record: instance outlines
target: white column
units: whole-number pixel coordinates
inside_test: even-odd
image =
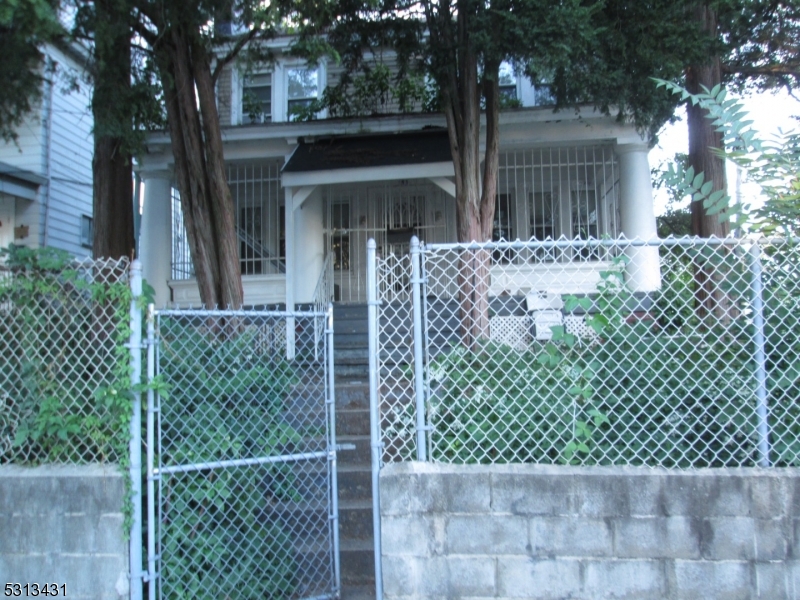
[[[139,257],[141,261],[143,277],[155,290],[155,306],[163,306],[170,301],[170,290],[167,283],[171,276],[172,244],[171,186],[172,176],[168,171],[145,171],[140,173],[144,186],[144,198],[139,238]]]
[[[285,191],[285,245],[286,283],[285,287],[286,293],[286,311],[293,311],[295,307],[295,255],[296,257],[293,194],[293,188],[287,187]],[[292,360],[295,355],[295,319],[291,317],[286,320],[286,331],[287,359]]]
[[[324,239],[321,189],[317,188],[302,204],[300,208],[295,211],[295,219],[294,223],[295,239],[299,241],[296,248],[294,267],[297,275],[294,279],[295,285],[295,301],[302,304],[309,303],[313,300],[313,294],[323,265],[324,255]]]
[[[620,213],[622,233],[629,239],[649,240],[657,238],[657,230],[653,204],[653,195],[647,145],[643,143],[620,145],[616,149],[619,160],[620,180]],[[626,253],[630,259],[627,269],[627,283],[633,291],[653,291],[659,289],[661,283],[658,247],[639,247],[629,249]]]

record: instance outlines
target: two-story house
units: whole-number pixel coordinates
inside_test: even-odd
[[[91,89],[82,80],[87,57],[84,49],[76,44],[43,47],[45,80],[41,101],[17,129],[18,140],[0,145],[0,248],[12,243],[32,247],[49,246],[62,249],[78,257],[90,256],[92,251],[92,187],[93,121],[90,106]]]
[[[234,65],[222,74],[217,89],[230,188],[235,202],[245,305],[310,303],[325,268],[332,267],[334,300],[345,302],[365,302],[366,241],[375,237],[381,255],[406,252],[412,234],[427,242],[456,241],[453,171],[443,115],[423,112],[396,114],[390,106],[374,116],[347,119],[327,118],[299,122],[291,119],[293,108],[308,103],[339,78],[339,68],[325,63],[313,68],[281,53],[278,40],[276,63],[257,72],[242,73]],[[647,143],[632,127],[590,108],[555,113],[548,104],[549,93],[503,65],[502,93],[518,99],[521,107],[501,112],[500,163],[494,235],[497,239],[618,236],[649,238],[656,234]],[[145,184],[141,242],[144,275],[157,291],[157,303],[199,304],[176,191],[172,182],[169,134],[156,132],[148,137],[148,151],[138,170]],[[531,269],[539,269],[541,292],[594,292],[602,260],[575,260],[570,278],[551,276],[545,264],[531,262]],[[658,286],[657,256],[642,248],[636,262],[652,262],[654,270],[636,268],[635,290],[648,291]],[[492,267],[492,293],[528,293],[506,277],[501,260]]]

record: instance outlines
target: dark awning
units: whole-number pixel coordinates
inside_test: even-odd
[[[283,173],[295,173],[341,169],[363,168],[450,162],[451,158],[447,132],[441,129],[427,130],[389,134],[373,134],[319,138],[309,142],[302,140],[283,169]]]

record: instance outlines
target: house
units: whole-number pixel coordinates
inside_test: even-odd
[[[339,77],[337,66],[321,64],[315,69],[280,52],[280,41],[276,41],[276,64],[255,73],[241,73],[235,65],[228,68],[218,81],[218,100],[231,191],[236,207],[245,305],[281,304],[288,306],[312,302],[328,265],[333,265],[332,299],[342,302],[365,302],[366,241],[375,237],[380,255],[405,253],[412,234],[428,242],[456,241],[453,171],[443,115],[423,113],[395,114],[391,105],[372,117],[328,118],[299,122],[290,119],[294,107],[306,105]],[[517,98],[522,107],[502,111],[499,181],[494,235],[496,239],[618,236],[652,238],[656,233],[647,145],[634,128],[592,109],[553,113],[547,88],[537,88],[506,65],[503,71],[503,94]],[[140,246],[145,278],[155,287],[157,303],[200,304],[182,224],[179,199],[172,180],[170,140],[167,132],[150,134],[139,172],[145,186]],[[542,290],[562,293],[594,290],[603,261],[576,261],[568,285],[563,278],[549,277],[546,265],[530,265],[541,272]],[[659,287],[657,255],[646,248],[635,250],[637,267],[649,263],[653,269],[636,268],[632,288],[643,292]],[[502,261],[493,267],[491,293],[524,293],[504,274]]]
[[[43,47],[46,76],[41,102],[17,129],[18,141],[0,144],[0,248],[12,243],[35,248],[49,246],[62,249],[78,257],[90,256],[92,251],[92,186],[93,122],[90,106],[90,88],[80,80],[86,61],[86,50],[77,44]],[[77,88],[71,84],[80,82]]]

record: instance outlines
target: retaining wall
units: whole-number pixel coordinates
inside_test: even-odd
[[[123,517],[124,481],[116,465],[108,465],[24,467],[5,465],[0,467],[0,587],[7,583],[32,584],[54,583],[59,585],[59,597],[62,593],[61,585],[66,583],[66,598],[115,600],[128,597],[128,544],[123,535]]]
[[[732,469],[683,472],[629,467],[568,467],[528,465],[457,466],[422,463],[388,464],[381,472],[381,512],[384,591],[386,598],[486,598],[593,599],[597,598],[678,599],[800,598],[800,469]]]

